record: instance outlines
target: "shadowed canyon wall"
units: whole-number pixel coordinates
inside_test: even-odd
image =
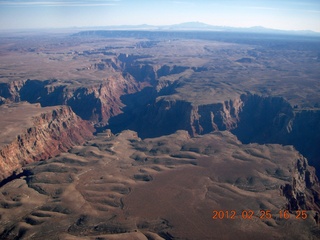
[[[31,103],[40,103],[42,107],[61,105],[69,105],[75,113],[83,119],[91,121],[100,126],[105,126],[110,118],[122,113],[121,109],[124,105],[120,98],[125,95],[136,93],[147,87],[154,87],[159,91],[171,84],[164,81],[157,81],[161,77],[182,73],[190,67],[159,65],[151,65],[147,63],[135,63],[136,60],[147,56],[139,56],[123,54],[119,54],[118,56],[110,59],[102,59],[100,64],[93,64],[92,68],[100,71],[107,70],[116,74],[104,80],[96,80],[80,81],[80,83],[76,81],[62,81],[54,79],[50,80],[38,80],[30,79],[22,81],[13,81],[6,83],[0,83],[0,105],[6,103],[24,101]],[[198,67],[193,69],[198,72]]]
[[[320,126],[320,112],[316,110],[296,110],[284,99],[280,97],[264,97],[253,94],[243,94],[238,98],[220,103],[194,106],[189,102],[181,100],[173,100],[169,98],[159,97],[154,100],[147,99],[145,104],[140,104],[141,109],[136,109],[133,112],[131,107],[125,108],[123,113],[111,119],[109,127],[115,132],[119,132],[124,129],[131,129],[138,132],[139,136],[143,138],[154,137],[170,134],[180,129],[187,130],[192,137],[198,134],[204,134],[218,130],[229,130],[239,138],[243,143],[257,142],[261,144],[268,143],[276,143],[288,145],[294,145],[296,149],[309,159],[310,164],[320,170],[320,136],[319,132]],[[125,104],[135,98],[141,98],[140,93],[137,93],[128,98],[123,98]]]
[[[117,78],[110,78],[103,82],[93,83],[87,87],[79,86],[69,86],[63,82],[61,83],[56,80],[49,80],[45,81],[35,80],[30,80],[6,83],[0,86],[0,95],[7,99],[7,102],[14,101],[14,102],[25,101],[32,103],[40,103],[42,107],[60,105],[67,105],[71,107],[73,111],[83,119],[92,121],[95,123],[99,123],[106,124],[109,118],[120,113],[120,109],[123,105],[120,100],[120,96],[126,93],[136,92],[140,89],[139,85],[132,79],[120,76]]]
[[[296,110],[290,106],[290,104],[282,98],[267,97],[265,98],[254,95],[252,96],[242,96],[242,98],[245,103],[239,116],[240,120],[237,125],[237,127],[231,131],[244,143],[255,142],[262,144],[267,143],[278,143],[286,145],[293,145],[301,153],[308,158],[310,164],[316,167],[319,175],[320,165],[320,136],[319,132],[320,126],[320,111],[316,110]]]

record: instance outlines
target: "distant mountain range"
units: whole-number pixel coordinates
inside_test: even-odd
[[[140,25],[123,25],[115,26],[95,27],[89,28],[92,29],[115,30],[143,30],[166,31],[210,31],[233,32],[239,32],[262,33],[285,34],[306,35],[311,35],[320,36],[320,33],[309,30],[299,30],[295,31],[283,30],[272,29],[259,26],[252,27],[246,28],[242,28],[223,26],[216,26],[207,24],[200,22],[185,22],[185,23],[170,25],[157,26],[144,24]]]

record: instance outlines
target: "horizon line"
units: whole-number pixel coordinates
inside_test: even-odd
[[[127,24],[105,25],[78,26],[56,27],[44,27],[38,28],[40,27],[31,28],[33,27],[27,28],[6,28],[0,29],[0,31],[17,31],[40,30],[55,30],[62,29],[60,30],[73,29],[83,29],[88,28],[86,29],[94,28],[124,28],[122,29],[109,29],[112,30],[130,30],[134,31],[141,30],[157,30],[162,31],[167,30],[174,31],[180,31],[177,29],[160,29],[167,27],[172,27],[190,23],[195,23],[204,25],[204,27],[191,27],[187,28],[179,30],[197,31],[218,31],[218,29],[209,29],[212,28],[229,28],[229,31],[236,30],[243,30],[250,29],[254,30],[254,28],[259,28],[266,31],[287,32],[292,32],[296,33],[303,32],[308,32],[318,34],[320,34],[320,31],[318,31],[307,29],[303,29],[297,30],[269,28],[264,26],[258,25],[246,27],[240,27],[221,25],[213,25],[198,21],[189,21],[187,22],[183,22],[171,24],[163,25],[154,25],[145,23],[141,24]],[[159,29],[129,29],[137,27],[138,28],[143,26],[157,28]],[[106,29],[104,30],[110,30]]]

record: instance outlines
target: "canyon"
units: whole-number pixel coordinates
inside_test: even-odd
[[[168,33],[140,32],[124,32],[92,31],[64,36],[24,36],[20,38],[1,38],[0,121],[1,132],[0,159],[1,202],[0,219],[3,224],[0,230],[3,239],[28,238],[42,239],[49,233],[59,233],[60,239],[211,239],[211,235],[222,236],[228,232],[227,239],[237,235],[241,239],[279,237],[290,239],[297,234],[302,240],[320,237],[314,218],[320,207],[320,192],[318,179],[320,168],[320,107],[319,62],[316,54],[320,47],[318,39],[314,37],[269,36],[267,40],[261,35],[221,34]],[[236,222],[229,219],[213,220],[211,212],[215,210],[236,210]],[[242,219],[241,211],[252,209],[255,213],[254,220]],[[259,210],[272,211],[273,219],[259,219]],[[301,210],[307,211],[307,220],[295,219],[294,213]],[[289,210],[291,219],[281,219],[280,210]]]

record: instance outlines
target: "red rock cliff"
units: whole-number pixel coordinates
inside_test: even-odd
[[[0,181],[9,176],[14,172],[26,164],[37,161],[44,160],[57,155],[62,152],[66,151],[75,145],[81,144],[93,136],[94,129],[88,122],[83,120],[79,117],[67,106],[57,106],[54,110],[36,115],[33,119],[32,127],[26,127],[24,131],[20,134],[10,143],[2,147],[0,151]]]

